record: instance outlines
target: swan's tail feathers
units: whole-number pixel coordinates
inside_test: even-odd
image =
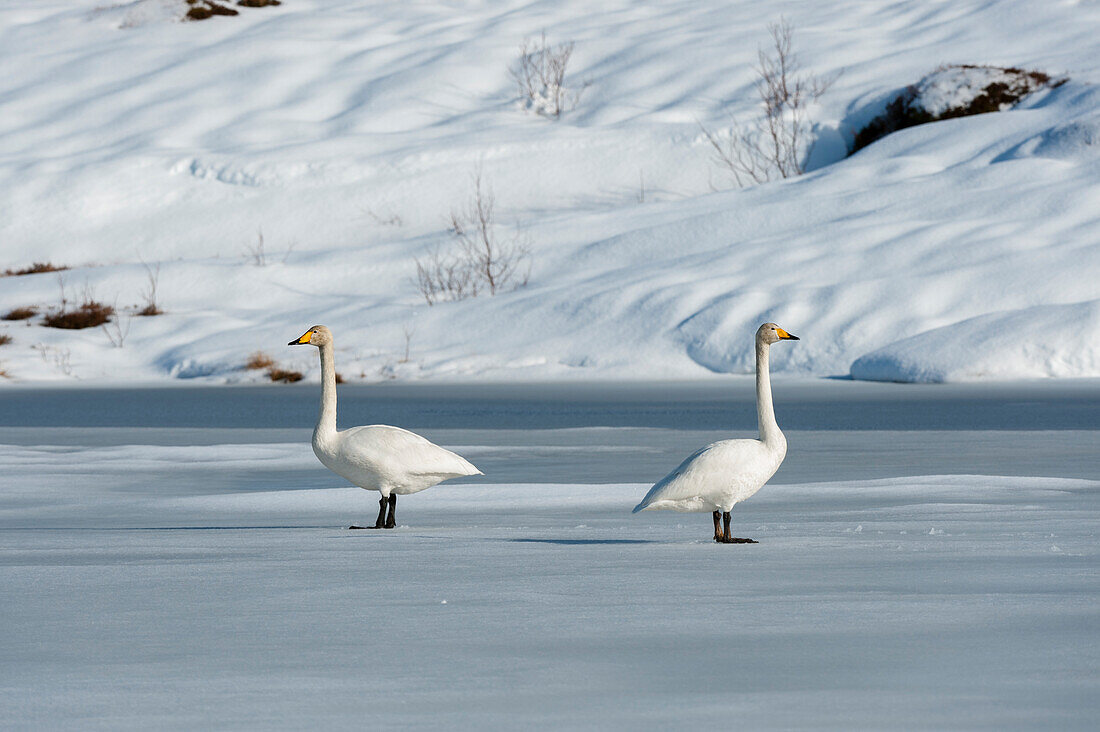
[[[484,475],[484,473],[466,459],[456,454],[452,453],[457,458],[455,467],[456,475],[465,476]]]
[[[676,476],[675,472],[652,486],[648,492],[634,508],[632,513],[637,513],[650,507],[654,504],[660,502],[663,497],[661,494],[667,483]]]

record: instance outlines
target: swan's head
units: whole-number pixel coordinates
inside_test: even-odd
[[[801,340],[796,336],[792,335],[774,323],[769,322],[761,325],[756,334],[757,340],[769,345],[784,340]]]
[[[333,340],[332,333],[326,326],[320,325],[315,325],[308,330],[299,338],[288,343],[288,345],[313,345],[319,347],[331,344]]]

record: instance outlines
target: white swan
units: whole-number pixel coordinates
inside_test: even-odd
[[[714,541],[722,543],[757,543],[750,539],[733,538],[730,534],[730,511],[734,505],[752,496],[773,476],[785,457],[787,443],[775,420],[771,392],[769,368],[769,346],[781,340],[800,340],[773,323],[764,323],[758,330],[755,337],[757,402],[760,439],[735,439],[716,442],[695,452],[670,474],[653,486],[644,498],[633,510],[660,509],[683,511],[713,511]],[[725,530],[719,527],[720,511]]]
[[[288,345],[314,345],[320,350],[322,392],[320,412],[312,440],[313,449],[318,459],[330,470],[365,490],[378,490],[381,494],[379,513],[374,527],[352,526],[348,528],[395,528],[396,496],[419,492],[450,478],[483,474],[476,467],[460,456],[436,445],[419,435],[397,427],[382,425],[361,426],[338,432],[336,426],[336,410],[337,402],[333,339],[331,331],[323,325],[316,325]]]

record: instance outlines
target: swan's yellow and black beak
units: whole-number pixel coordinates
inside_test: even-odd
[[[290,341],[287,345],[295,345],[310,344],[313,333],[313,331],[311,330],[303,334],[302,336],[295,340]]]
[[[777,334],[780,339],[789,340],[800,340],[799,337],[790,334],[781,328],[776,328]]]

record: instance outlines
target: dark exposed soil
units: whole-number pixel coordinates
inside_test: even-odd
[[[1064,83],[1066,78],[1055,80],[1045,73],[1014,68],[983,67],[1000,71],[1012,77],[1011,82],[992,82],[967,104],[950,108],[938,114],[932,115],[920,105],[917,86],[909,86],[888,104],[883,114],[876,117],[856,134],[850,155],[890,133],[913,126],[948,119],[1006,110],[1014,106],[1027,95],[1041,88],[1054,88]],[[971,69],[980,68],[972,65],[960,65],[947,68]]]
[[[208,19],[216,15],[229,16],[235,16],[239,14],[238,10],[212,0],[185,0],[190,7],[185,15],[186,20],[196,21]],[[276,6],[281,4],[280,0],[238,0],[236,4],[241,7],[257,8],[261,7]]]

